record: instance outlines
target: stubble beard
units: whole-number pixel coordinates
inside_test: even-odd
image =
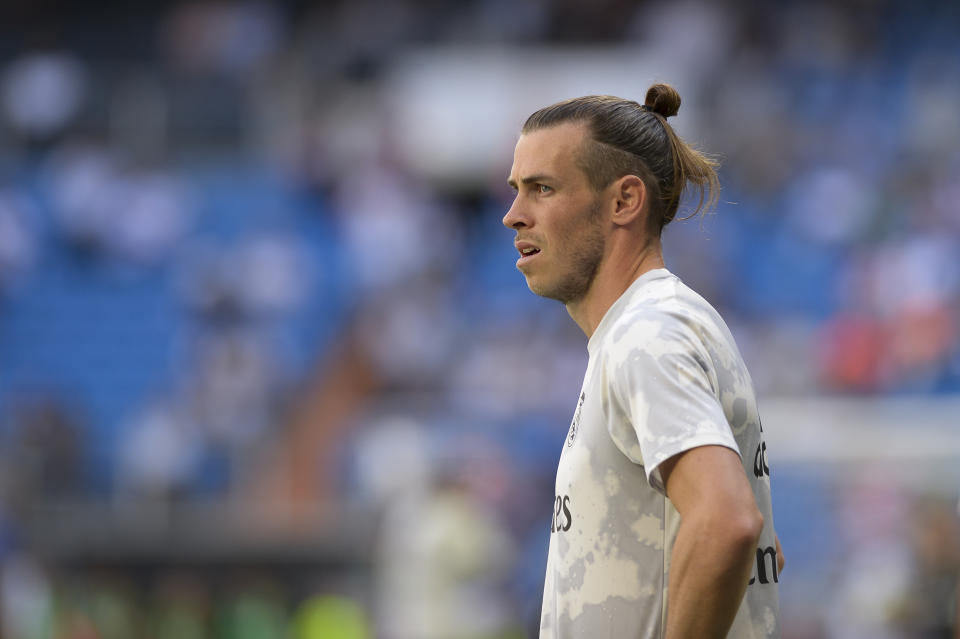
[[[598,223],[600,207],[600,201],[595,201],[586,214],[586,223],[580,228],[566,236],[562,244],[567,248],[567,256],[568,269],[552,282],[529,283],[530,290],[540,296],[559,301],[565,305],[578,301],[584,297],[590,288],[595,278],[604,254],[605,240],[602,229]]]

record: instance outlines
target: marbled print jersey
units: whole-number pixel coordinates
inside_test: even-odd
[[[658,466],[676,453],[705,445],[722,445],[738,452],[765,523],[758,545],[752,578],[728,637],[739,639],[779,638],[777,568],[768,466],[752,381],[727,326],[712,306],[664,268],[643,273],[607,312],[588,343],[589,364],[559,462],[541,621],[540,639],[652,639],[664,636],[670,559],[680,515],[665,495]]]

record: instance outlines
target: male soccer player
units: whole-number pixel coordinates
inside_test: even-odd
[[[756,638],[778,637],[778,544],[773,525],[766,448],[751,379],[727,326],[711,305],[664,268],[660,238],[663,227],[675,217],[682,192],[691,184],[700,192],[699,210],[715,202],[718,184],[713,162],[680,140],[666,119],[677,113],[681,98],[671,86],[659,84],[650,87],[644,104],[609,96],[590,96],[563,101],[535,112],[524,124],[508,182],[517,194],[502,223],[516,232],[517,264],[533,293],[561,301],[588,338],[589,364],[559,461],[540,632],[541,639]]]

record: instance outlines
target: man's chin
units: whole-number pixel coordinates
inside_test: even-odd
[[[540,282],[535,278],[529,275],[525,274],[526,283],[530,291],[539,296],[544,296],[544,288],[541,282]]]
[[[549,299],[565,302],[562,295],[556,289],[556,287],[552,287],[545,285],[542,281],[538,281],[528,276],[526,279],[528,287],[532,292],[538,296]]]

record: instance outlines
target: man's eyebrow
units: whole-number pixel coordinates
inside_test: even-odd
[[[527,184],[545,182],[554,180],[551,176],[544,174],[536,174],[522,178],[521,179],[521,183],[526,185]],[[518,187],[517,183],[513,178],[509,178],[507,182],[510,187],[516,190]]]

